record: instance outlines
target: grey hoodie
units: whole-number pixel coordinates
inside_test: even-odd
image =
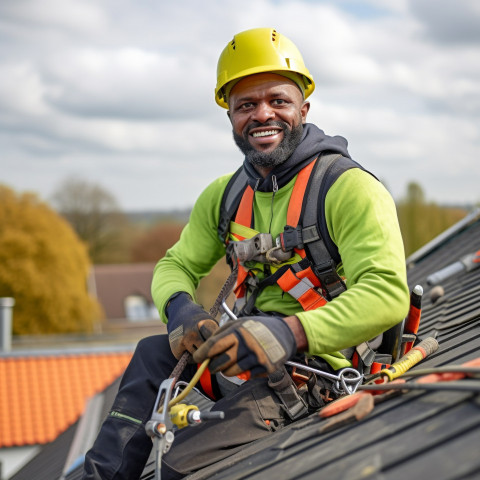
[[[301,141],[291,156],[283,163],[277,166],[263,179],[250,162],[245,159],[243,166],[247,174],[249,183],[255,190],[266,192],[273,191],[273,187],[272,176],[275,175],[279,189],[285,185],[304,167],[316,158],[321,153],[325,152],[338,153],[345,157],[350,158],[347,148],[348,142],[344,137],[338,136],[328,136],[320,129],[313,124],[308,123],[303,126],[303,133]]]

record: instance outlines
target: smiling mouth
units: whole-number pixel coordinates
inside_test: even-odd
[[[281,130],[273,129],[274,130],[270,130],[258,132],[251,133],[254,138],[270,136],[278,134]]]

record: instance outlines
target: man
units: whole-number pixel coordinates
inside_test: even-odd
[[[162,478],[179,478],[239,451],[245,444],[262,437],[303,416],[328,400],[329,386],[309,378],[307,388],[296,390],[283,365],[294,357],[334,371],[351,365],[352,347],[362,344],[399,323],[407,313],[409,300],[402,243],[394,203],[380,182],[350,159],[345,138],[328,136],[307,120],[310,105],[306,99],[314,90],[314,82],[294,44],[275,30],[262,27],[237,34],[218,60],[216,102],[227,110],[235,141],[246,157],[240,172],[221,177],[209,185],[199,197],[179,241],[156,266],[152,287],[155,302],[169,333],[140,341],[124,377],[111,412],[85,462],[85,479],[138,479],[152,447],[145,433],[145,423],[150,417],[160,383],[169,376],[185,350],[194,356],[180,378],[189,381],[202,361],[209,358],[210,380],[218,400],[213,409],[225,411],[225,419],[178,431],[172,449],[163,457]],[[225,254],[237,277],[235,310],[240,318],[219,328],[217,320],[194,301],[197,284]],[[243,383],[235,375],[248,373],[251,379]],[[263,242],[272,242],[265,251],[256,247]],[[323,218],[324,227],[315,226],[317,218]],[[332,260],[337,254],[336,269],[331,269]],[[319,182],[311,180],[319,170]]]

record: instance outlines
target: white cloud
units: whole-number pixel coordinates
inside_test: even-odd
[[[231,138],[230,127],[225,114],[213,101],[217,55],[236,32],[252,27],[272,25],[272,11],[276,28],[296,42],[317,84],[309,117],[328,133],[347,136],[353,156],[385,181],[396,198],[402,195],[408,181],[417,180],[435,201],[462,202],[480,200],[476,183],[480,172],[474,157],[480,145],[478,130],[480,111],[479,37],[469,27],[478,20],[479,10],[476,0],[455,2],[455,12],[444,2],[433,7],[431,0],[376,0],[300,1],[246,0],[240,4],[231,0],[216,0],[175,2],[108,0],[100,3],[93,0],[26,0],[0,3],[0,162],[8,166],[2,180],[20,190],[33,189],[47,197],[56,183],[71,173],[93,179],[111,189],[125,208],[155,208],[191,205],[202,188],[217,175],[233,170],[242,160]],[[455,26],[444,27],[449,17],[455,18]]]
[[[14,115],[23,115],[35,116],[45,114],[47,110],[43,98],[46,92],[46,87],[43,83],[38,71],[36,71],[33,65],[27,63],[7,64],[0,65],[0,109],[3,113],[0,114],[5,117],[5,113],[9,112]]]

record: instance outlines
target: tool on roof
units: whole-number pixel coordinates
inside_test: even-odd
[[[436,382],[453,381],[468,378],[480,378],[480,356],[478,358],[468,361],[459,366],[450,366],[429,369],[427,370],[421,370],[410,373],[413,375],[426,375],[416,381],[418,383],[429,383]]]
[[[197,382],[200,376],[208,365],[208,361],[205,361],[192,379],[190,383],[182,382],[177,382],[175,378],[170,378],[163,381],[159,389],[151,418],[147,423],[145,427],[147,435],[151,437],[154,444],[155,458],[155,480],[161,480],[161,463],[163,455],[168,452],[174,440],[174,431],[188,426],[193,426],[205,421],[224,418],[224,412],[218,411],[213,412],[207,411],[200,412],[196,405],[179,404],[179,403],[191,390]],[[181,386],[186,387],[179,394]]]
[[[385,395],[375,397],[367,392],[356,392],[355,394],[335,400],[322,409],[319,414],[322,418],[334,417],[325,422],[323,422],[318,430],[318,434],[323,434],[349,424],[355,421],[360,421],[372,411],[379,397],[384,397]],[[341,402],[348,400],[353,400],[352,405],[347,406]],[[340,401],[340,405],[336,403]],[[336,414],[340,412],[340,416]]]
[[[388,391],[367,391],[363,390],[355,392],[354,394],[341,397],[331,402],[320,410],[319,415],[322,418],[327,418],[338,414],[355,406],[364,397],[373,397],[373,402],[375,405],[382,402],[391,397],[401,394],[401,391],[391,389]],[[403,385],[406,381],[402,379],[398,379],[391,383],[395,384],[399,383]]]
[[[403,379],[399,379],[381,385],[367,384],[359,387],[359,391],[355,392],[353,395],[345,396],[333,401],[319,411],[319,416],[323,418],[331,417],[354,407],[364,396],[372,396],[375,405],[385,400],[409,390],[413,390],[436,391],[440,390],[451,391],[461,391],[480,392],[480,382],[473,380],[480,378],[480,358],[460,366],[444,367],[421,370],[406,373],[405,376],[421,376],[416,382],[407,382]]]
[[[426,280],[428,284],[433,286],[438,284],[447,279],[453,276],[463,272],[468,272],[476,268],[480,267],[480,249],[476,252],[465,256],[461,259],[428,276]]]
[[[405,321],[404,330],[402,337],[401,356],[402,356],[409,352],[413,346],[416,339],[421,317],[421,306],[423,293],[423,289],[421,285],[416,285],[412,291],[410,297],[410,306],[408,314]]]
[[[373,395],[375,404],[379,403],[392,396],[401,393],[402,388],[398,385],[405,385],[405,380],[396,378],[405,374],[409,369],[438,349],[438,342],[430,336],[412,349],[397,362],[386,368],[377,374],[371,376],[366,385],[358,386],[358,390],[354,394],[342,397],[330,403],[322,409],[319,414],[323,419],[337,414],[355,406],[363,396],[369,395]],[[375,388],[378,386],[382,388]]]
[[[408,370],[433,353],[438,349],[439,345],[437,340],[432,337],[428,337],[414,347],[399,360],[391,365],[390,367],[382,369],[379,373],[372,376],[367,382],[367,384],[376,383],[383,383],[390,382],[404,374]]]
[[[480,382],[474,380],[480,378],[480,356],[460,365],[454,365],[421,369],[414,371],[404,373],[404,377],[420,377],[414,382],[405,383],[401,386],[396,384],[401,381],[404,382],[404,379],[398,379],[393,382],[388,382],[384,384],[368,384],[360,386],[361,393],[366,390],[373,394],[390,389],[419,390],[462,390],[480,392]],[[460,380],[469,380],[462,382]]]

